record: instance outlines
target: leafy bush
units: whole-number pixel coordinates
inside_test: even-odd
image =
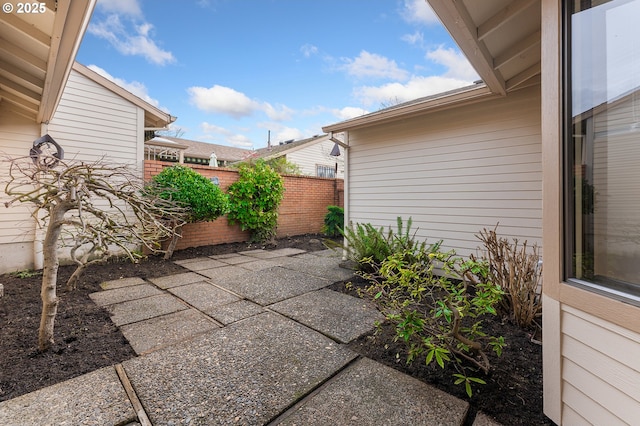
[[[386,233],[383,227],[377,228],[368,223],[363,224],[349,225],[343,232],[346,245],[346,255],[348,259],[358,264],[359,269],[370,272],[379,267],[384,260],[392,254],[402,250],[409,261],[415,252],[424,251],[432,252],[439,249],[441,241],[429,246],[424,241],[418,242],[415,237],[416,233],[411,234],[412,218],[408,219],[405,227],[401,217],[397,217],[397,229],[396,233],[390,227]]]
[[[254,165],[242,164],[239,169],[239,179],[230,186],[228,190],[231,207],[228,217],[232,223],[239,223],[242,230],[250,230],[252,241],[262,242],[274,237],[276,231],[278,215],[278,208],[282,200],[284,191],[283,178],[262,160],[258,160]]]
[[[153,181],[160,190],[160,197],[164,199],[171,199],[187,209],[188,213],[186,218],[188,222],[211,221],[228,212],[229,206],[228,196],[215,184],[189,167],[177,165],[163,169],[158,175],[153,177]]]
[[[502,313],[513,318],[518,325],[525,328],[531,327],[535,319],[542,315],[542,301],[540,293],[542,274],[542,269],[537,245],[530,246],[532,250],[528,250],[527,240],[521,246],[516,238],[511,242],[505,238],[498,237],[496,232],[497,226],[492,230],[483,229],[476,237],[481,240],[486,251],[487,260],[490,266],[490,275],[493,282],[501,287],[505,293],[505,297],[501,300],[500,307]]]
[[[342,234],[344,226],[344,208],[337,206],[327,206],[328,212],[325,216],[324,221],[324,225],[321,231],[326,235],[330,237],[336,237]]]
[[[423,356],[427,365],[434,362],[442,368],[447,364],[452,364],[458,373],[454,373],[455,384],[464,384],[468,395],[472,396],[472,386],[486,383],[474,375],[480,369],[486,374],[491,367],[486,352],[492,350],[501,355],[504,342],[502,337],[487,336],[482,330],[483,315],[496,313],[495,307],[502,295],[500,288],[488,280],[488,266],[487,262],[456,258],[454,252],[427,251],[423,247],[416,250],[411,248],[393,253],[378,266],[372,265],[374,273],[362,273],[363,277],[372,282],[365,292],[371,296],[387,319],[396,326],[396,339],[404,341],[408,348],[407,363]],[[441,276],[434,273],[436,262],[441,271]]]

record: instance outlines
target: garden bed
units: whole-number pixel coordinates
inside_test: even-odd
[[[97,307],[87,295],[98,290],[100,282],[126,277],[150,278],[185,271],[180,266],[153,255],[139,263],[117,262],[91,266],[81,279],[75,292],[67,292],[61,284],[58,291],[60,300],[55,331],[56,344],[51,351],[42,354],[37,351],[37,332],[41,310],[40,291],[41,275],[21,277],[14,275],[0,275],[0,282],[5,286],[5,296],[0,299],[0,352],[2,356],[0,370],[0,402],[106,366],[115,364],[136,356],[118,329],[112,323],[106,310]],[[473,411],[481,410],[505,425],[536,425],[553,424],[542,414],[542,377],[541,346],[532,339],[532,332],[520,329],[506,320],[498,318],[486,324],[488,332],[505,337],[507,344],[502,358],[491,358],[493,367],[485,385],[477,387],[472,398],[467,397],[463,387],[452,385],[451,371],[425,365],[419,360],[408,366],[403,355],[404,345],[393,341],[395,334],[393,327],[383,326],[378,334],[364,336],[350,344],[351,349],[365,356],[390,366],[470,402]],[[175,253],[173,260],[233,252],[256,248],[245,243],[235,243],[181,250]],[[278,240],[277,248],[294,247],[312,251],[323,249],[318,236],[312,235]],[[73,271],[73,267],[61,267],[59,283],[64,283]],[[354,294],[353,290],[346,289],[343,281],[330,286],[333,290]],[[354,277],[353,282],[360,285],[365,283]]]

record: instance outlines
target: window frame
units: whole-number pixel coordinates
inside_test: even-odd
[[[561,45],[562,94],[561,98],[562,124],[561,134],[562,138],[562,189],[563,261],[562,274],[564,282],[572,286],[605,296],[609,298],[640,307],[640,283],[630,283],[610,278],[596,282],[576,277],[574,264],[576,227],[575,186],[574,176],[575,170],[574,118],[572,112],[573,93],[571,64],[572,60],[572,27],[571,22],[575,0],[563,0],[562,5]]]

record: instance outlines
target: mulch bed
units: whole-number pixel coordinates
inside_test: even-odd
[[[99,284],[105,281],[127,277],[150,278],[187,271],[170,261],[165,261],[160,257],[150,256],[137,264],[121,261],[114,261],[90,267],[81,278],[76,291],[66,291],[64,284],[75,268],[67,266],[60,267],[58,295],[60,300],[55,329],[56,344],[51,350],[41,354],[37,349],[37,333],[41,310],[40,291],[41,275],[19,278],[14,274],[0,276],[0,283],[4,284],[4,296],[0,300],[0,402],[132,358],[135,354],[126,340],[110,320],[108,313],[90,300],[88,294],[100,290]],[[383,326],[378,333],[361,337],[349,345],[351,349],[365,356],[390,366],[470,402],[473,414],[479,409],[506,425],[553,425],[542,413],[542,375],[541,346],[531,341],[531,332],[522,330],[505,320],[497,319],[486,326],[488,332],[504,336],[507,344],[502,357],[492,360],[493,370],[485,379],[488,384],[475,389],[472,399],[467,397],[463,387],[453,385],[450,371],[431,366],[427,367],[419,360],[408,366],[403,359],[404,345],[394,341],[395,332],[392,326]],[[227,253],[263,247],[243,243],[234,243],[181,250],[174,254],[173,260]],[[322,236],[309,235],[277,240],[277,246],[267,246],[266,249],[292,247],[313,251],[323,249]],[[331,285],[333,290],[349,293],[354,291],[345,288],[345,281]],[[353,282],[359,283],[355,276]]]

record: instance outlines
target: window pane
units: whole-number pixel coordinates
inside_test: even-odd
[[[574,1],[571,18],[570,71],[571,98],[569,104],[571,120],[567,154],[572,160],[571,168],[573,191],[570,195],[572,216],[570,222],[573,232],[571,244],[572,260],[571,277],[625,289],[635,288],[624,284],[640,284],[640,24],[640,0],[588,1]]]

